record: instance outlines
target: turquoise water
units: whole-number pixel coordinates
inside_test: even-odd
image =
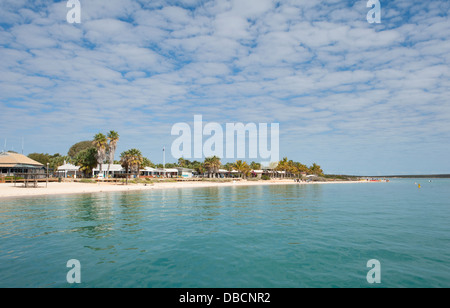
[[[389,183],[265,186],[180,189],[145,192],[97,194],[0,200],[0,287],[218,287],[261,287],[286,288],[309,287],[450,287],[450,180],[408,180],[394,180]],[[81,262],[81,285],[71,285],[66,282],[67,262],[72,258]],[[381,262],[381,284],[372,285],[367,282],[367,262],[372,258]],[[418,189],[414,182],[422,183],[422,188]]]

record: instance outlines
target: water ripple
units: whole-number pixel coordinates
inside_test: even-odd
[[[450,279],[448,268],[450,254],[447,248],[450,243],[450,210],[448,206],[450,181],[441,181],[429,190],[424,189],[420,193],[407,181],[394,181],[389,185],[350,184],[346,185],[299,185],[211,188],[46,197],[0,201],[0,287],[67,287],[65,280],[67,260],[74,258],[82,262],[84,286],[93,287],[307,287],[351,287],[366,286],[367,260],[374,258],[379,259],[383,266],[383,286],[448,287]]]

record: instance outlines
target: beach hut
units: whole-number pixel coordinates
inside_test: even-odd
[[[46,167],[42,164],[24,155],[16,153],[6,152],[2,152],[0,155],[0,174],[4,176],[13,176],[16,174],[45,172]]]

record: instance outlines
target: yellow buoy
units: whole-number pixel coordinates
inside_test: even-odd
[[[418,184],[418,188],[421,188],[421,186],[422,185]]]

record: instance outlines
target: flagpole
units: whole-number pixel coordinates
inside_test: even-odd
[[[166,177],[165,166],[165,145],[163,148],[163,169],[164,177]]]

